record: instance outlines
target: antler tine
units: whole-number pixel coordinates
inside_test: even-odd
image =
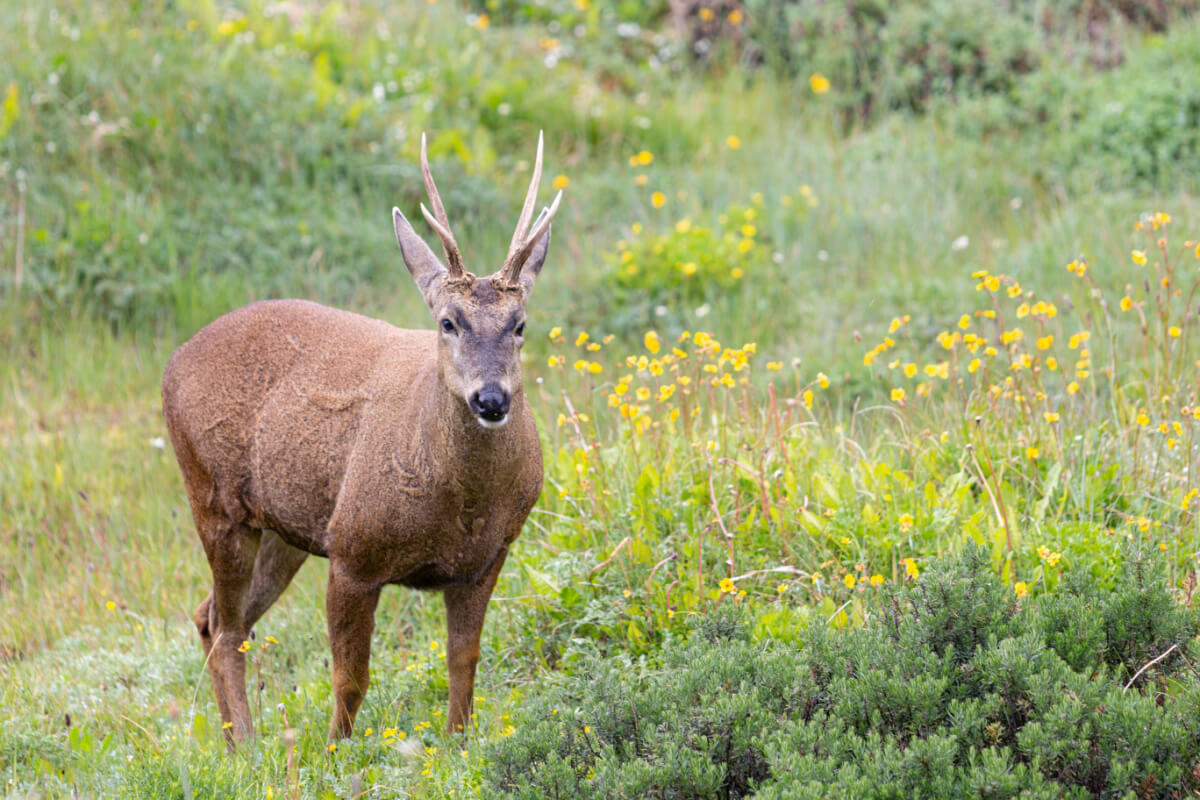
[[[513,256],[525,241],[526,233],[531,221],[542,171],[543,155],[543,132],[539,130],[539,136],[535,161],[532,176],[525,200],[513,235],[506,263],[507,268]]]
[[[561,189],[556,195],[550,207],[541,214],[535,227],[522,245],[509,257],[503,269],[503,274],[506,281],[511,284],[517,284],[523,266],[530,253],[548,229],[558,209],[562,194]]]
[[[453,278],[461,277],[464,273],[463,261],[456,241],[451,231],[445,210],[428,165],[426,137],[422,132],[420,160],[423,180],[434,212],[432,216],[422,203],[421,209],[426,219],[441,239],[446,256],[449,276]]]

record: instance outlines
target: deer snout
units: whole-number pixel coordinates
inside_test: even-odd
[[[469,404],[472,411],[485,427],[498,427],[506,422],[511,400],[510,393],[497,384],[490,383],[473,393],[469,399]]]

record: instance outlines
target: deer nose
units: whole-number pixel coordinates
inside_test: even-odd
[[[470,406],[473,412],[482,419],[489,422],[498,422],[504,419],[509,411],[510,403],[510,397],[509,393],[496,384],[489,384],[471,395]]]

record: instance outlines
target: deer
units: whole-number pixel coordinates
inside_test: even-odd
[[[505,261],[496,273],[481,278],[467,271],[429,167],[425,136],[421,138],[420,166],[432,212],[421,202],[421,213],[441,241],[446,261],[442,263],[397,207],[391,213],[401,256],[435,321],[435,330],[409,330],[350,312],[300,300],[265,300],[228,312],[203,328],[173,352],[162,381],[162,408],[196,527],[212,574],[212,589],[193,613],[229,748],[254,736],[245,683],[245,655],[253,626],[277,600],[310,554],[329,559],[326,607],[334,704],[329,739],[348,738],[367,689],[375,610],[383,587],[390,584],[443,593],[446,614],[446,658],[449,680],[447,734],[464,731],[471,723],[474,685],[485,613],[505,560],[540,494],[543,482],[542,453],[534,419],[522,388],[520,354],[524,339],[526,301],[543,266],[562,192],[531,221],[541,176],[544,144],[540,133],[533,173]]]

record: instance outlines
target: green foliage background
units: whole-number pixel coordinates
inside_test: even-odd
[[[198,1],[0,3],[0,721],[0,781],[7,796],[435,797],[548,796],[556,784],[575,796],[953,796],[1171,796],[1195,789],[1197,446],[1200,42],[1194,3],[707,2],[229,3]],[[439,598],[396,590],[381,602],[368,698],[354,737],[330,749],[324,737],[330,701],[323,605],[324,562],[314,559],[260,626],[248,661],[258,740],[230,758],[190,617],[210,582],[159,413],[158,380],[172,349],[213,318],[252,299],[298,295],[412,327],[430,324],[397,254],[387,215],[424,199],[416,163],[421,131],[469,269],[490,273],[505,251],[540,129],[547,140],[545,183],[566,186],[550,260],[532,301],[524,374],[543,439],[548,481],[489,610],[473,733],[460,739],[439,735],[446,691]]]

